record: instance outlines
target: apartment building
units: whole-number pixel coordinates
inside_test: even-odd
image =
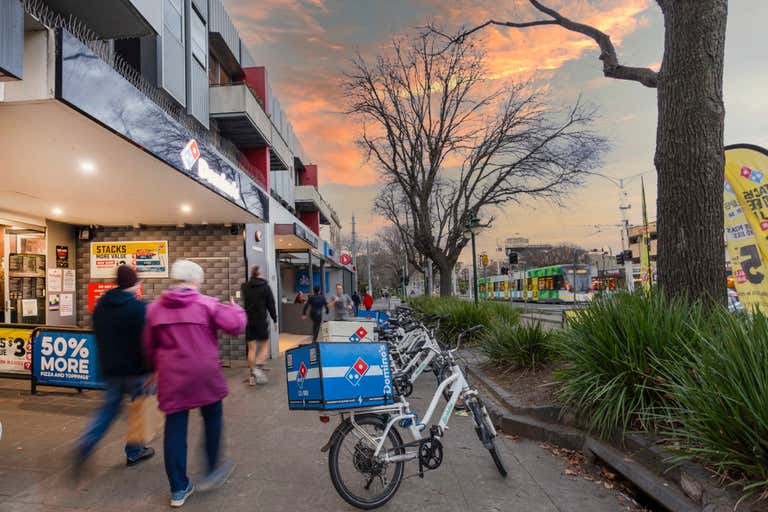
[[[196,259],[207,271],[203,292],[226,300],[237,295],[250,267],[259,264],[282,305],[307,284],[352,281],[344,277],[354,270],[340,263],[336,248],[341,227],[337,215],[319,193],[319,169],[306,155],[268,79],[268,70],[254,61],[220,0],[101,0],[97,3],[60,0],[0,0],[0,269],[1,323],[89,326],[91,308],[100,295],[114,285],[113,268],[124,262],[136,265],[143,280],[143,297],[153,299],[168,285],[168,265],[177,258]],[[245,358],[243,340],[222,339],[223,358]],[[276,334],[271,345],[277,350]]]

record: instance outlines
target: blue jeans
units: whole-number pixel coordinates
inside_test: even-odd
[[[102,439],[113,422],[120,413],[124,395],[128,394],[132,402],[144,395],[145,376],[132,376],[128,377],[114,377],[106,380],[107,385],[104,402],[78,441],[79,455],[84,459],[90,455],[98,442]],[[127,442],[125,448],[126,456],[130,459],[136,458],[144,448],[143,444]]]
[[[186,410],[166,415],[164,434],[164,457],[165,467],[172,493],[185,490],[190,482],[186,474],[187,464],[187,440],[189,411]],[[209,473],[215,469],[218,462],[223,423],[223,411],[222,400],[203,407],[201,411],[204,422],[205,432],[205,446]]]

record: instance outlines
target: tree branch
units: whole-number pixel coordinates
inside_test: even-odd
[[[431,31],[449,40],[449,45],[463,43],[467,37],[491,25],[515,28],[526,28],[544,25],[558,25],[570,31],[584,35],[594,40],[599,47],[601,52],[599,58],[603,63],[603,72],[605,77],[622,80],[634,81],[650,88],[656,88],[658,83],[658,73],[650,68],[624,66],[619,61],[617,53],[609,35],[592,26],[574,21],[562,15],[557,11],[543,4],[538,0],[529,0],[532,6],[552,19],[518,23],[519,22],[490,20],[469,30],[452,37],[430,26]]]

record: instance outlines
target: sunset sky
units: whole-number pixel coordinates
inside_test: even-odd
[[[450,31],[491,18],[524,21],[538,16],[521,0],[224,0],[230,14],[258,64],[267,66],[269,79],[304,146],[309,158],[319,165],[322,194],[337,211],[348,234],[351,215],[356,214],[362,238],[374,235],[385,223],[371,213],[371,205],[379,187],[374,167],[366,165],[354,143],[358,126],[340,112],[344,104],[339,79],[357,50],[369,58],[382,51],[394,37],[411,34],[428,22],[437,22]],[[488,52],[488,70],[497,82],[529,80],[550,91],[549,102],[567,107],[579,96],[600,108],[595,129],[611,141],[600,172],[619,179],[645,172],[650,219],[655,218],[656,178],[653,166],[656,117],[656,92],[635,83],[604,79],[593,41],[556,27],[540,27],[523,30],[492,28],[480,33],[479,39]],[[509,236],[526,236],[533,242],[573,242],[587,248],[619,248],[618,187],[596,176],[557,206],[541,201],[524,203],[497,211],[495,227],[480,237],[479,248],[493,252],[498,242]],[[726,121],[726,143],[746,142],[768,146],[768,47],[764,42],[764,24],[768,16],[767,0],[732,0],[729,5],[725,79]],[[611,35],[624,65],[660,67],[663,47],[663,19],[654,0],[549,0],[548,4],[575,19],[593,24]],[[628,181],[632,223],[641,222],[640,179]],[[695,179],[696,169],[690,169],[691,179]]]

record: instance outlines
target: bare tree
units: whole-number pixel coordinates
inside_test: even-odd
[[[380,171],[385,185],[376,203],[377,210],[392,222],[413,250],[408,259],[414,264],[420,255],[433,262],[440,272],[442,295],[450,294],[452,270],[467,241],[463,235],[466,223],[475,215],[483,213],[486,228],[493,223],[493,208],[528,198],[545,198],[556,200],[575,186],[597,165],[607,143],[588,128],[595,112],[578,102],[562,113],[546,105],[543,96],[523,84],[514,84],[491,90],[487,79],[483,52],[471,44],[452,45],[443,51],[444,41],[436,33],[426,32],[411,40],[394,40],[389,51],[370,62],[359,55],[346,79],[348,112],[360,118],[363,130],[358,143]]]
[[[604,75],[609,78],[633,81],[657,90],[658,118],[655,163],[658,173],[658,284],[670,295],[681,295],[719,302],[725,301],[725,271],[723,231],[723,201],[722,186],[724,163],[724,137],[723,66],[728,1],[724,0],[656,0],[664,18],[665,31],[663,59],[659,73],[647,68],[621,65],[610,36],[594,27],[572,20],[537,0],[529,0],[530,4],[546,18],[523,22],[490,20],[456,36],[444,35],[453,43],[466,43],[468,36],[490,25],[523,29],[544,25],[555,25],[590,38],[599,46]],[[432,33],[443,33],[433,27]]]
[[[526,267],[531,268],[562,264],[583,263],[587,251],[580,246],[569,244],[560,244],[545,249],[541,248],[536,248],[525,251],[523,259]]]

